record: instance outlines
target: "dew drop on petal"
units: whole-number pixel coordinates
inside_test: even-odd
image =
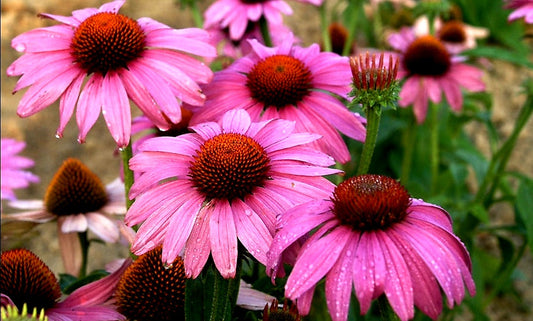
[[[22,43],[18,43],[20,44],[15,45],[14,49],[19,52],[24,52],[26,50],[26,46]]]

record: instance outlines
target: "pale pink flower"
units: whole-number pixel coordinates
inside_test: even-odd
[[[263,15],[268,24],[278,25],[282,25],[282,14],[291,15],[293,12],[291,8],[285,1],[279,0],[266,0],[258,1],[236,0],[218,0],[209,7],[204,14],[205,18],[204,29],[229,29],[229,35],[231,40],[240,41],[245,33],[249,23],[256,23]],[[319,6],[324,0],[299,0],[299,2],[308,3]]]
[[[172,137],[159,137],[145,141],[130,162],[132,170],[141,174],[132,187],[129,197],[136,200],[126,214],[125,223],[130,226],[141,224],[131,251],[139,256],[162,244],[162,260],[169,265],[178,256],[183,256],[186,274],[194,278],[200,274],[210,254],[219,272],[227,279],[235,276],[239,241],[260,263],[266,263],[266,255],[274,233],[276,215],[295,205],[317,198],[327,197],[334,185],[322,176],[341,172],[327,167],[335,163],[332,158],[320,152],[302,146],[319,138],[317,134],[295,133],[295,122],[278,119],[254,123],[244,110],[232,110],[223,115],[219,123],[209,122],[192,126],[193,133]]]
[[[533,24],[533,0],[510,0],[506,6],[506,7],[514,10],[508,17],[508,21],[513,21],[524,17],[524,21],[529,24]]]
[[[440,40],[433,36],[429,35],[417,37],[411,28],[404,28],[398,33],[391,34],[388,39],[391,46],[401,52],[398,77],[406,79],[401,90],[399,104],[402,108],[412,104],[415,116],[418,123],[424,122],[427,113],[428,99],[435,103],[440,103],[443,93],[452,110],[456,112],[461,111],[463,104],[463,96],[461,86],[473,92],[485,90],[485,85],[481,79],[482,71],[472,66],[462,63],[463,58],[454,56],[449,52]]]
[[[2,138],[1,141],[1,151],[0,155],[1,159],[0,179],[1,185],[1,199],[5,199],[12,200],[16,199],[14,190],[28,187],[31,183],[35,183],[39,182],[39,177],[28,171],[26,169],[34,166],[34,161],[26,157],[18,155],[26,146],[25,142],[14,140],[16,139]]]
[[[43,200],[17,200],[9,202],[8,206],[25,211],[9,214],[2,214],[2,221],[28,221],[42,223],[57,220],[58,235],[61,252],[66,272],[74,275],[78,275],[81,262],[81,250],[77,233],[89,230],[105,242],[115,242],[119,240],[121,234],[118,220],[112,218],[111,215],[123,215],[126,211],[124,186],[119,178],[106,186],[102,184],[99,178],[77,159],[67,159],[55,175],[50,184]]]
[[[78,288],[63,300],[59,301],[61,293],[59,284],[52,271],[34,254],[28,250],[22,249],[16,249],[2,253],[1,286],[2,304],[17,306],[20,312],[23,303],[27,304],[30,311],[37,307],[37,311],[45,310],[45,315],[49,321],[90,321],[97,320],[106,321],[125,320],[125,317],[118,313],[112,303],[112,297],[119,279],[131,261],[127,259],[122,266],[111,274],[101,279]]]
[[[196,124],[207,121],[215,121],[228,110],[241,108],[247,110],[253,121],[266,120],[273,118],[280,118],[296,121],[296,131],[316,133],[323,137],[312,145],[340,162],[345,163],[350,160],[350,154],[343,139],[337,130],[358,141],[364,141],[366,132],[363,118],[349,110],[339,97],[346,98],[351,89],[351,72],[348,58],[329,52],[321,52],[318,43],[306,48],[294,46],[292,34],[280,46],[273,48],[266,47],[255,40],[251,40],[252,52],[221,71],[216,72],[212,82],[203,88],[208,98],[203,108],[194,114],[190,124]]]
[[[132,19],[117,13],[126,0],[118,0],[102,5],[99,9],[91,8],[74,11],[70,17],[47,14],[40,14],[63,24],[28,31],[12,39],[12,47],[25,54],[6,69],[9,76],[22,76],[15,87],[14,92],[30,86],[20,101],[17,112],[20,117],[28,117],[40,111],[59,99],[60,122],[56,136],[61,136],[76,107],[76,119],[80,131],[78,140],[82,143],[101,112],[114,139],[119,147],[124,147],[129,143],[131,127],[130,99],[160,128],[168,128],[167,119],[174,123],[181,121],[180,103],[184,102],[194,105],[202,105],[205,98],[197,83],[208,83],[212,77],[212,71],[201,62],[193,58],[189,54],[205,57],[216,56],[216,49],[208,43],[208,35],[206,31],[194,28],[177,30],[149,18]]]
[[[302,246],[285,287],[285,296],[297,302],[301,314],[308,314],[316,284],[325,277],[325,293],[328,308],[333,321],[346,321],[353,287],[363,315],[368,311],[373,300],[384,294],[394,311],[402,321],[414,318],[414,306],[435,320],[442,311],[441,291],[446,296],[448,308],[461,302],[465,296],[464,283],[470,294],[474,296],[475,288],[471,273],[471,260],[463,243],[453,234],[451,218],[445,210],[438,206],[410,197],[406,190],[394,179],[377,175],[363,175],[348,179],[339,185],[329,199],[316,200],[298,206],[279,216],[277,231],[268,256],[267,271],[273,278],[281,267],[281,257],[285,250],[303,237],[309,237]]]

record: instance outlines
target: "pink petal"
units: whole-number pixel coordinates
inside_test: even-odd
[[[89,79],[81,93],[79,98],[78,107],[76,111],[76,118],[79,129],[79,135],[78,140],[83,143],[87,134],[95,123],[100,113],[102,104],[101,89],[103,80],[101,74],[95,73]]]
[[[249,129],[251,122],[250,117],[247,112],[241,109],[237,109],[229,111],[223,115],[222,120],[222,126],[223,132],[228,133],[235,133],[244,134]]]
[[[238,215],[237,213],[232,213],[232,208],[227,200],[219,200],[214,204],[209,224],[210,232],[210,243],[213,260],[220,274],[225,278],[235,278],[237,255],[237,236],[234,217]]]
[[[85,77],[85,74],[81,74],[76,78],[72,82],[67,88],[60,100],[59,112],[60,116],[60,123],[56,133],[57,137],[62,137],[64,130],[74,111],[80,93],[80,89],[83,81]]]
[[[196,278],[201,272],[206,263],[210,253],[210,238],[209,236],[210,232],[209,228],[210,224],[210,212],[209,208],[210,204],[208,204],[202,208],[196,218],[195,224],[190,235],[186,245],[183,259],[184,261],[184,265],[187,277]]]
[[[384,257],[386,262],[387,276],[384,289],[385,294],[394,311],[402,321],[405,321],[414,317],[414,307],[413,288],[408,268],[400,252],[394,243],[385,232],[378,232],[376,235],[381,246]]]
[[[186,201],[173,213],[169,223],[169,228],[164,240],[162,258],[167,264],[171,264],[183,249],[190,235],[197,217],[198,213],[200,210],[205,197],[197,193],[191,193],[183,196],[186,197]]]
[[[326,277],[326,300],[329,311],[333,321],[343,321],[347,320],[352,288],[352,268],[357,246],[358,233],[351,233],[353,234],[350,239],[346,242],[346,246],[343,252],[331,270]]]
[[[106,122],[107,126],[119,148],[124,148],[130,143],[131,127],[131,115],[130,106],[126,91],[118,74],[114,72],[108,72],[104,78],[102,84],[102,95],[102,113]]]
[[[57,223],[58,241],[64,268],[66,273],[76,276],[78,275],[81,267],[82,259],[81,247],[78,236],[78,233],[63,233],[61,227],[63,218],[59,218]]]
[[[338,226],[329,233],[313,243],[301,253],[287,281],[285,295],[291,299],[296,299],[301,295],[319,282],[322,277],[328,273],[337,261],[351,235],[351,230],[343,226]]]
[[[106,242],[113,243],[119,240],[119,232],[118,227],[115,222],[111,220],[106,216],[99,213],[87,213],[85,215],[87,219],[88,228],[101,239]]]
[[[250,207],[239,199],[232,201],[233,212],[237,235],[239,240],[242,244],[257,260],[263,264],[266,264],[267,258],[267,253],[271,245],[273,236],[272,235],[258,214],[253,211],[251,207]]]

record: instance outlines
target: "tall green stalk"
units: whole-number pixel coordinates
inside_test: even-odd
[[[129,168],[129,160],[133,157],[131,139],[129,143],[125,148],[120,149],[120,152],[123,164],[124,179],[124,183],[126,203],[126,208],[129,209],[133,203],[133,200],[130,200],[129,196],[129,192],[133,184],[134,180],[134,175],[133,171]]]
[[[362,175],[368,173],[369,168],[371,163],[373,154],[375,149],[381,116],[381,108],[376,109],[368,107],[364,109],[368,112],[366,113],[367,121],[366,136],[357,172],[357,175]]]

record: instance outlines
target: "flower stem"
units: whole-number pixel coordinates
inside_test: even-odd
[[[430,162],[431,184],[431,195],[435,194],[437,186],[439,171],[439,123],[438,114],[440,105],[436,104],[430,102],[429,108],[431,113],[429,123],[428,122],[430,133]]]
[[[476,202],[483,202],[485,206],[489,206],[495,193],[511,155],[517,142],[519,135],[527,123],[533,113],[533,81],[530,81],[528,97],[519,114],[516,121],[511,134],[499,150],[495,153],[490,162],[489,167],[475,198]]]
[[[412,161],[416,139],[416,130],[417,128],[414,122],[413,116],[411,117],[406,129],[403,134],[402,141],[404,151],[403,156],[402,163],[400,180],[402,185],[406,186],[409,180]]]
[[[123,163],[124,179],[125,196],[126,200],[126,206],[128,210],[133,203],[133,200],[130,200],[129,196],[129,192],[133,184],[134,180],[134,175],[132,171],[129,166],[129,161],[133,156],[131,140],[130,143],[124,148],[120,150],[121,155]]]
[[[367,121],[366,136],[357,172],[357,175],[362,175],[367,173],[369,169],[376,144],[379,127],[380,120],[381,116],[381,108],[365,107]]]
[[[329,31],[328,33],[327,13],[326,6],[326,2],[324,2],[319,8],[321,25],[322,33],[322,39],[324,46],[324,51],[329,52],[333,51],[332,50],[332,46]]]
[[[203,20],[202,15],[198,7],[197,2],[198,1],[191,1],[190,5],[192,16],[193,19],[196,26],[196,27],[201,28],[203,27]]]
[[[236,275],[236,277],[232,279],[224,279],[219,272],[215,268],[214,279],[214,284],[213,288],[208,290],[213,291],[213,297],[211,307],[211,311],[208,320],[212,321],[225,320],[232,320],[232,312],[234,305],[235,307],[239,290],[240,280],[240,261],[239,259]]]
[[[81,247],[82,259],[78,278],[80,279],[84,278],[87,274],[88,254],[89,247],[90,245],[90,241],[88,240],[88,236],[87,231],[83,231],[85,232],[78,232],[78,236]]]
[[[390,305],[385,295],[383,293],[378,299],[377,301],[379,310],[381,315],[381,319],[383,320],[392,321],[398,321],[400,320],[398,316],[394,311]]]
[[[269,47],[273,47],[273,45],[270,33],[268,27],[268,22],[264,16],[265,15],[262,15],[258,22],[259,22],[259,25],[261,33],[265,46]]]

